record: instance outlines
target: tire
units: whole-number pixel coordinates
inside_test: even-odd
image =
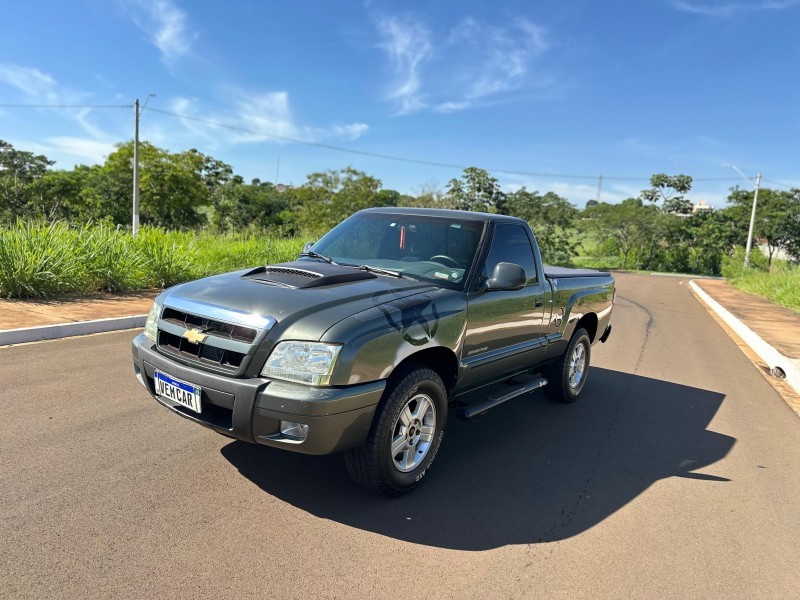
[[[586,381],[590,364],[591,348],[591,341],[587,331],[580,327],[574,333],[563,355],[554,363],[545,369],[544,375],[548,380],[548,384],[545,388],[545,392],[551,399],[563,403],[570,403],[576,401],[581,392]]]
[[[444,434],[448,407],[447,394],[441,378],[435,371],[425,367],[415,365],[404,369],[393,377],[388,384],[377,410],[365,446],[344,452],[347,471],[358,484],[372,492],[389,496],[399,496],[418,486],[436,457]]]

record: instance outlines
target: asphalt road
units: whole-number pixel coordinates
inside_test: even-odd
[[[566,406],[552,404],[540,393],[512,401],[467,424],[452,419],[437,461],[420,490],[391,501],[364,493],[349,481],[340,457],[308,457],[232,441],[174,416],[151,400],[132,375],[128,332],[0,349],[0,598],[424,598],[800,598],[800,421],[678,278],[620,275],[613,333],[607,345],[594,346],[593,367],[580,402]]]

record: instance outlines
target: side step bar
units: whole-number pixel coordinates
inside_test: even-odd
[[[549,382],[543,377],[539,377],[514,388],[508,393],[488,398],[484,401],[474,405],[461,408],[456,411],[456,416],[460,419],[467,420],[483,413],[507,401],[545,386]]]

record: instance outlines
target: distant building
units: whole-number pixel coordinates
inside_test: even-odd
[[[709,205],[703,200],[699,200],[698,203],[693,206],[692,210],[692,214],[705,213],[709,213],[714,211],[714,207]]]

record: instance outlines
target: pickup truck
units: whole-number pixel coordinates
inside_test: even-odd
[[[340,223],[317,242],[306,246],[296,261],[247,269],[177,285],[161,293],[155,300],[143,331],[132,343],[135,376],[155,400],[176,414],[231,438],[308,454],[344,453],[346,467],[355,481],[373,492],[395,497],[416,487],[430,468],[443,441],[449,409],[462,419],[471,419],[504,402],[540,388],[558,402],[574,402],[587,381],[592,345],[608,339],[615,292],[613,276],[600,271],[543,267],[535,236],[526,222],[510,216],[436,209],[381,208],[360,211]]]

